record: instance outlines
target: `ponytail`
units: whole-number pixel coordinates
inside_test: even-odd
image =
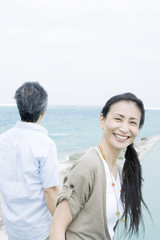
[[[129,231],[131,234],[134,232],[138,233],[139,228],[139,224],[142,217],[142,213],[141,202],[143,202],[145,206],[146,206],[143,200],[142,195],[142,180],[143,182],[142,175],[141,166],[139,161],[137,152],[136,151],[133,146],[133,142],[132,144],[128,146],[125,155],[125,161],[122,174],[122,181],[123,181],[122,185],[121,198],[124,205],[124,209],[125,225],[126,229],[127,227],[127,218],[129,215],[130,219]]]

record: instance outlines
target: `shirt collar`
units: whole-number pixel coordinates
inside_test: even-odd
[[[48,135],[48,131],[43,127],[39,124],[30,122],[25,122],[19,121],[17,122],[15,127],[20,128],[31,130],[33,130],[41,132],[46,135]]]

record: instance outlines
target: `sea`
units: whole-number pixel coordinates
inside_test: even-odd
[[[102,135],[102,131],[99,126],[99,116],[101,112],[102,107],[98,106],[49,106],[45,116],[41,123],[41,125],[47,129],[49,136],[53,139],[56,144],[58,153],[58,161],[64,161],[68,160],[69,156],[76,153],[80,153],[86,151],[91,147],[96,145],[100,142]],[[147,109],[146,112],[145,122],[143,127],[140,131],[138,136],[136,140],[138,141],[142,138],[149,138],[156,135],[160,134],[160,110]],[[0,134],[10,128],[14,126],[16,122],[20,120],[19,114],[16,106],[0,106]]]
[[[41,123],[41,125],[47,129],[50,136],[56,144],[58,153],[58,161],[62,163],[67,161],[71,155],[84,152],[90,148],[96,145],[100,142],[102,135],[102,131],[99,125],[99,116],[101,112],[101,106],[49,106],[45,116]],[[159,170],[160,166],[160,144],[159,141],[141,161],[144,181],[143,193],[145,202],[146,202],[152,216],[152,219],[144,208],[143,210],[145,230],[145,233],[141,224],[140,233],[137,237],[124,236],[120,239],[129,240],[143,239],[146,240],[156,240],[160,239],[160,227],[157,225],[160,221],[160,192],[159,188],[160,178]],[[145,114],[145,122],[143,127],[140,131],[135,141],[138,141],[143,138],[150,138],[156,135],[160,135],[160,109],[146,109]],[[14,126],[16,122],[21,120],[16,106],[0,106],[0,134]],[[121,228],[123,232],[123,224]],[[118,240],[118,236],[116,236],[116,240]]]

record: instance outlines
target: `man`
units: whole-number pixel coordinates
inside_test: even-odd
[[[26,82],[15,92],[15,97],[21,120],[12,128],[4,133],[0,137],[0,190],[2,197],[2,211],[4,223],[8,236],[10,240],[43,240],[48,239],[49,233],[49,228],[55,208],[58,191],[59,180],[57,166],[57,155],[55,143],[47,136],[47,130],[40,125],[41,120],[45,114],[46,108],[47,108],[48,96],[46,92],[38,82]]]

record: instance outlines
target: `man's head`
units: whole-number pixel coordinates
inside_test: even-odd
[[[37,122],[41,114],[46,110],[48,101],[48,95],[47,93],[41,85],[37,82],[26,82],[19,88],[17,90],[15,94],[15,97],[20,116],[22,121],[29,122],[33,122],[33,123]]]

